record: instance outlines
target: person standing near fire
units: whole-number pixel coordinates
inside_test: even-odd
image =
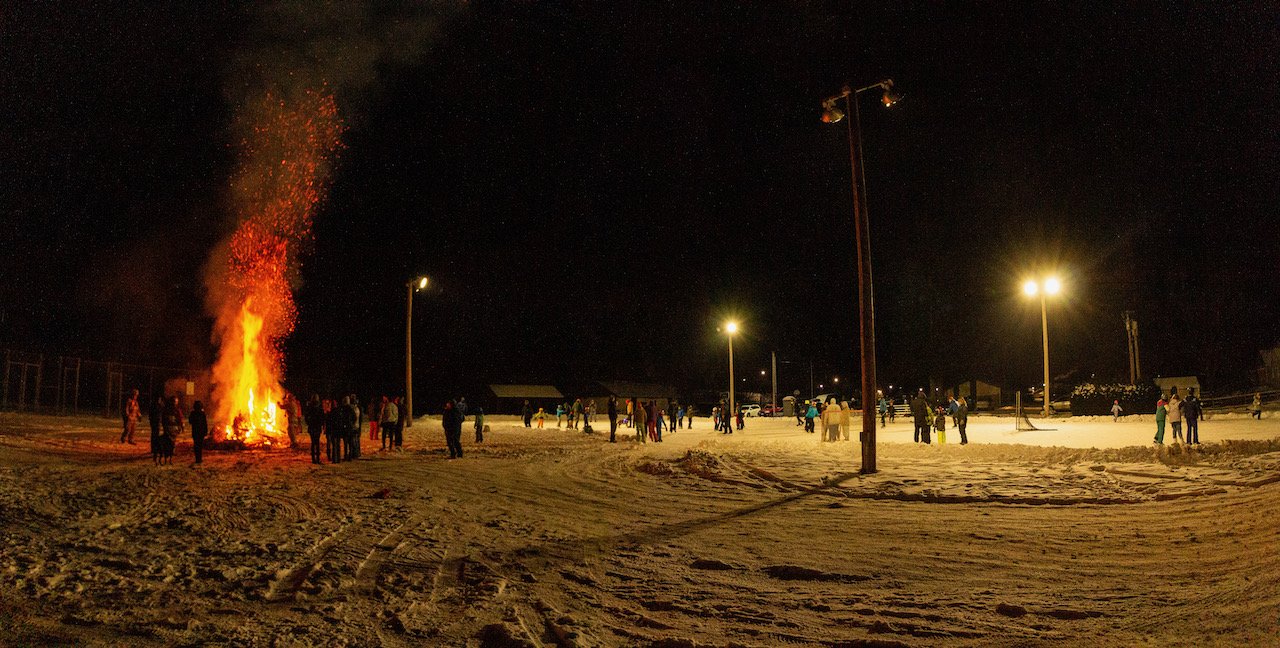
[[[342,408],[338,406],[331,400],[326,401],[327,409],[325,413],[325,432],[329,463],[342,463]]]
[[[184,427],[184,416],[179,404],[177,395],[170,397],[163,411],[162,430],[163,463],[172,464],[176,440]]]
[[[202,453],[204,441],[208,434],[208,426],[207,419],[202,402],[198,400],[194,402],[192,411],[189,416],[189,420],[193,442],[194,464],[202,464]]]
[[[141,416],[140,404],[138,402],[139,390],[133,389],[129,398],[122,411],[123,427],[120,443],[127,443],[131,445],[135,444],[134,439],[137,423]]]
[[[314,393],[303,412],[307,427],[307,431],[310,438],[310,446],[311,462],[316,465],[321,464],[321,437],[324,427],[324,411],[318,395]]]

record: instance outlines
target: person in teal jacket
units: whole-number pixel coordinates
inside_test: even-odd
[[[807,433],[815,433],[815,420],[818,416],[818,410],[816,404],[812,402],[810,402],[805,414],[805,429]]]
[[[1157,426],[1157,431],[1154,439],[1156,444],[1162,445],[1165,431],[1165,426],[1167,418],[1167,413],[1166,402],[1162,397],[1157,403],[1155,414],[1155,418]]]

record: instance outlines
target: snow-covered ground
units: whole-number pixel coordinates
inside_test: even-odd
[[[208,453],[204,467],[190,467],[190,445],[180,445],[174,467],[153,467],[143,445],[120,447],[112,421],[0,414],[0,645],[180,645],[767,646],[1280,645],[1280,416],[1260,421],[1224,414],[1201,424],[1202,447],[1152,446],[1152,417],[1031,420],[1041,430],[1015,431],[1012,418],[973,417],[967,446],[948,428],[948,445],[916,446],[903,419],[879,432],[879,473],[859,476],[857,442],[821,443],[786,419],[753,419],[741,434],[716,435],[705,418],[655,444],[637,444],[631,434],[607,444],[607,421],[592,435],[558,429],[526,430],[510,417],[490,417],[491,432],[481,446],[464,434],[465,459],[446,460],[438,420],[420,420],[407,434],[405,453],[381,453],[366,439],[364,460],[312,467],[305,452]]]

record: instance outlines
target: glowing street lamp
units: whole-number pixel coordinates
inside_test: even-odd
[[[1042,314],[1043,359],[1044,373],[1044,402],[1043,413],[1044,417],[1049,417],[1051,404],[1050,389],[1049,352],[1047,326],[1047,311],[1046,296],[1058,295],[1062,287],[1060,279],[1055,276],[1050,276],[1040,281],[1030,279],[1024,282],[1023,291],[1026,296],[1033,298],[1039,295]]]
[[[406,339],[406,350],[405,427],[411,427],[413,420],[412,363],[412,314],[413,294],[418,291],[425,290],[429,282],[429,277],[422,276],[406,282],[407,294]]]
[[[860,93],[874,89],[883,90],[881,102],[886,108],[895,104],[900,98],[893,90],[893,80],[887,79],[855,90],[846,84],[839,93],[823,101],[822,122],[833,123],[841,121],[848,112],[853,112],[853,118],[846,121],[851,169],[852,190],[857,248],[862,400],[862,464],[860,472],[867,474],[876,472],[876,431],[875,412],[868,402],[876,387],[874,313],[868,216],[865,201],[865,176],[861,153],[860,114],[856,99]],[[838,101],[844,99],[844,110],[839,110]]]

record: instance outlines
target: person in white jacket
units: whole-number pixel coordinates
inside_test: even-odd
[[[1113,405],[1111,409],[1111,413],[1113,414],[1113,421],[1118,421],[1119,415],[1123,412],[1123,408],[1119,404],[1118,399],[1113,401]]]
[[[822,413],[822,420],[824,427],[823,441],[827,441],[834,442],[839,440],[841,417],[841,410],[834,398],[831,398]]]
[[[1183,441],[1182,430],[1182,408],[1183,402],[1178,395],[1176,391],[1173,391],[1166,405],[1167,413],[1167,419],[1171,426],[1173,437],[1173,441]]]

